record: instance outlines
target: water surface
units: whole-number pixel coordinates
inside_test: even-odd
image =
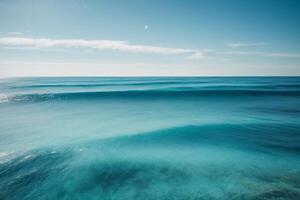
[[[195,77],[187,78],[172,77],[124,78],[69,78],[30,78],[0,79],[0,199],[31,199],[103,199],[107,200],[144,199],[284,199],[300,199],[300,77],[204,78]]]

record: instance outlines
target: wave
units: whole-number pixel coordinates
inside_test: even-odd
[[[135,82],[131,83],[127,81],[128,82],[124,82],[106,83],[91,83],[71,84],[43,84],[35,85],[15,86],[10,86],[10,88],[17,89],[36,88],[53,88],[66,87],[64,88],[73,87],[91,87],[112,86],[143,86],[160,85],[164,85],[183,84],[197,84],[210,83],[207,81],[161,81],[139,82]]]
[[[161,146],[164,147],[176,147],[180,146],[193,147],[204,145],[221,146],[225,146],[231,148],[236,148],[240,149],[247,148],[247,149],[251,148],[256,149],[260,148],[264,150],[274,150],[298,153],[300,152],[300,141],[298,131],[300,127],[296,124],[264,123],[251,123],[247,124],[215,124],[186,126],[169,128],[143,133],[136,134],[134,135],[122,136],[99,141],[101,145],[131,146],[140,148],[157,147]],[[96,146],[100,144],[95,141]],[[87,144],[92,146],[92,143]]]
[[[0,94],[0,103],[2,103],[9,102],[12,96],[11,96],[4,94]]]
[[[273,154],[261,154],[248,147],[250,143],[257,143],[261,145],[269,141],[276,142],[276,135],[294,140],[291,133],[283,133],[278,130],[278,126],[273,124],[232,125],[226,124],[177,127],[145,133],[138,133],[132,136],[126,136],[97,141],[52,149],[40,149],[27,152],[1,165],[0,170],[0,199],[126,199],[192,199],[232,199],[233,195],[236,199],[254,199],[277,198],[298,199],[300,195],[298,190],[300,173],[299,167],[295,167],[295,161],[300,157],[294,157],[295,160],[288,160],[286,153],[284,157]],[[257,130],[263,130],[269,136],[265,139],[262,131],[257,133]],[[227,142],[239,144],[239,146],[235,145],[226,146]],[[287,142],[283,140],[281,145]],[[175,149],[171,147],[177,145]]]
[[[181,85],[191,85],[191,88],[204,88],[202,89],[211,88],[220,88],[218,87],[225,88],[223,87],[232,88],[247,88],[251,87],[254,89],[267,89],[286,88],[286,89],[290,88],[299,89],[300,85],[300,82],[299,84],[295,83],[287,84],[289,83],[281,84],[273,84],[275,83],[267,84],[256,83],[246,84],[242,84],[230,83],[232,84],[224,83],[212,83],[208,81],[159,81],[155,82],[151,81],[153,82],[137,82],[129,83],[131,82],[118,83],[120,82],[112,83],[94,83],[68,84],[47,84],[29,85],[25,85],[9,86],[9,88],[14,89],[19,89],[42,88],[74,88],[72,87],[88,88],[108,86],[122,86],[120,87],[129,86],[155,86],[162,85],[160,86]]]
[[[69,92],[61,93],[23,94],[10,95],[2,94],[0,97],[0,102],[34,102],[38,101],[59,100],[86,99],[109,98],[173,98],[196,97],[211,97],[215,96],[219,97],[224,96],[262,96],[300,96],[300,90],[253,90],[249,89],[241,90],[240,89],[234,90],[232,89],[228,90],[224,89],[214,90],[190,90],[189,88],[173,89],[175,88],[167,90],[138,90],[116,91],[104,91],[82,92]]]

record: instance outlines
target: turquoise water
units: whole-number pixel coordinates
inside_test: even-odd
[[[147,199],[189,199],[193,200],[208,199],[300,199],[300,77],[204,78],[167,78],[163,77],[141,78],[83,78],[34,78],[0,79],[0,199],[8,200],[39,199],[103,199],[108,200]]]

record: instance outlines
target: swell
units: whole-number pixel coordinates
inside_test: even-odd
[[[135,82],[131,83],[127,81],[128,82],[124,82],[106,83],[94,83],[74,84],[42,84],[36,85],[16,86],[10,86],[10,88],[18,89],[35,88],[56,88],[63,87],[67,88],[72,87],[92,87],[111,86],[135,86],[162,85],[182,84],[197,84],[210,83],[207,81],[161,81],[141,82]]]
[[[288,126],[283,126],[280,132],[278,124],[213,124],[215,125],[174,127],[125,137],[120,137],[67,147],[59,148],[54,151],[50,149],[44,149],[28,152],[0,166],[0,199],[148,199],[191,199],[230,199],[234,196],[238,199],[299,199],[300,195],[298,188],[300,183],[300,170],[293,162],[288,165],[276,165],[277,161],[285,158],[279,157],[270,157],[262,156],[251,149],[250,152],[254,153],[254,158],[246,154],[242,154],[237,158],[229,152],[223,152],[225,143],[240,143],[239,145],[244,147],[244,151],[249,151],[249,143],[255,143],[266,144],[267,140],[275,141],[280,137],[284,137],[300,145],[299,141],[294,141],[294,135]],[[185,148],[177,148],[179,152],[172,160],[164,150],[172,150],[171,145],[184,145]],[[215,145],[218,150],[209,148],[205,151],[199,151],[195,146],[204,144]],[[185,154],[179,154],[185,151],[188,146],[193,156],[193,162],[188,162]],[[210,152],[220,156],[211,158],[211,160],[201,159],[211,155]],[[157,153],[163,159],[157,159]],[[285,139],[281,144],[289,142]],[[77,151],[78,147],[85,150]],[[293,127],[294,131],[300,127]],[[159,146],[164,148],[155,148]]]
[[[284,83],[286,84],[263,83],[265,84],[257,83],[240,84],[234,83],[227,83],[217,82],[213,83],[208,81],[154,81],[150,82],[135,82],[131,83],[129,82],[101,83],[93,83],[67,84],[69,83],[61,84],[47,84],[29,85],[25,85],[9,86],[9,88],[14,89],[20,89],[43,88],[43,89],[50,88],[78,88],[76,87],[85,88],[103,87],[116,86],[153,86],[164,86],[169,87],[173,85],[191,85],[191,88],[195,88],[201,89],[199,88],[208,89],[227,88],[229,89],[231,88],[252,89],[300,89],[300,83]]]
[[[300,126],[296,124],[264,123],[247,123],[245,124],[213,124],[194,126],[173,127],[150,132],[133,135],[117,137],[99,141],[103,145],[129,146],[137,147],[141,148],[146,147],[152,147],[150,148],[161,146],[163,147],[182,146],[192,147],[204,145],[223,146],[233,148],[252,148],[257,150],[260,147],[265,150],[269,149],[274,150],[298,153],[300,152],[300,141],[299,132]],[[99,143],[95,141],[95,145],[99,145]],[[92,143],[87,144],[92,146]]]
[[[106,91],[84,92],[75,92],[55,93],[33,94],[7,95],[3,95],[2,102],[8,101],[17,102],[34,102],[38,101],[59,100],[71,100],[82,99],[89,100],[87,99],[110,98],[160,98],[173,98],[196,97],[218,97],[245,96],[300,96],[300,91],[296,90],[243,90],[239,89],[233,90],[225,90],[227,89],[219,90],[190,90],[187,88],[181,88],[181,90],[177,89],[163,90],[140,90],[118,91]]]

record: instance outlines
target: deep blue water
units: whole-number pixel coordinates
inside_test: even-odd
[[[0,79],[0,200],[66,199],[109,200],[161,199],[166,200],[188,199],[192,200],[209,199],[300,199],[300,77],[202,78],[156,78],[34,78]]]

